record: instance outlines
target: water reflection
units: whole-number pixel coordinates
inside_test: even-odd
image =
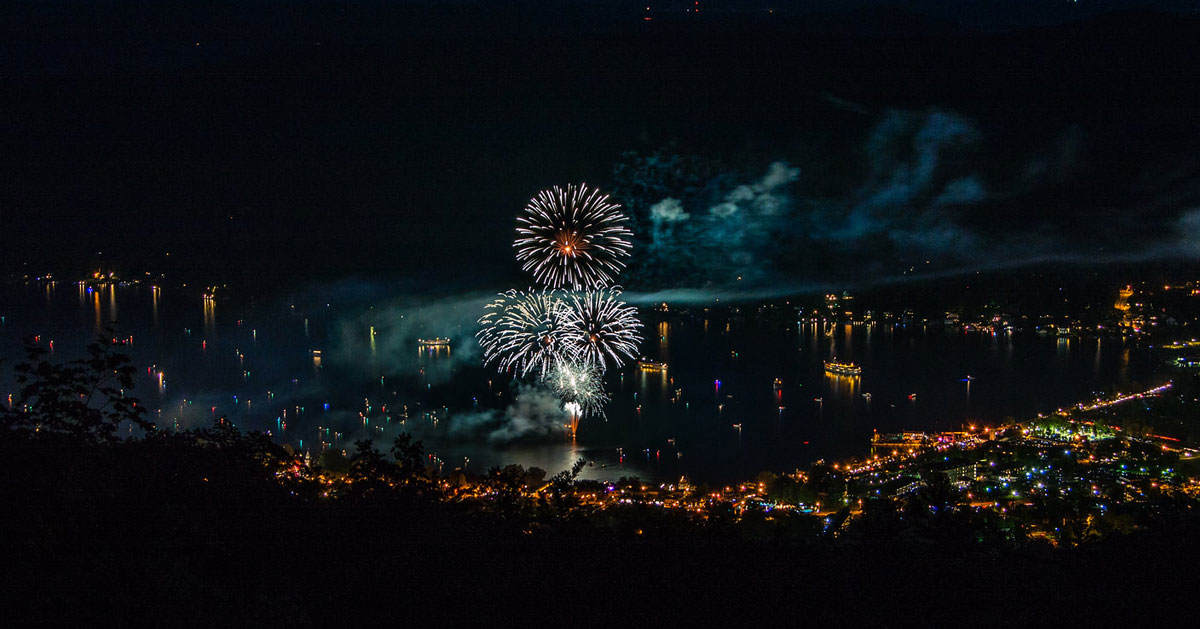
[[[955,427],[963,420],[995,421],[1007,414],[1019,417],[1069,404],[1117,381],[1145,377],[1149,363],[1127,342],[1117,352],[1111,338],[1070,359],[1070,347],[1095,341],[1005,333],[986,340],[981,334],[946,333],[939,328],[859,325],[761,320],[735,314],[736,329],[718,314],[709,315],[722,334],[706,335],[707,320],[674,313],[647,321],[645,353],[670,364],[670,371],[646,371],[635,365],[609,374],[608,421],[583,420],[575,444],[560,430],[540,444],[502,444],[453,438],[454,423],[467,413],[485,413],[511,406],[511,379],[463,358],[460,348],[430,347],[411,355],[411,344],[395,352],[394,338],[359,323],[362,310],[334,317],[259,306],[256,311],[233,300],[222,302],[226,323],[217,320],[211,299],[204,304],[204,346],[185,331],[194,325],[195,293],[79,285],[78,295],[51,292],[52,308],[44,309],[45,286],[30,289],[24,303],[34,309],[35,333],[56,339],[67,357],[115,312],[120,289],[121,338],[157,328],[148,341],[128,348],[140,370],[151,367],[142,383],[164,426],[202,426],[224,413],[245,430],[271,430],[281,442],[309,447],[317,457],[322,441],[344,449],[365,436],[386,442],[401,430],[412,432],[448,460],[468,462],[478,471],[495,464],[520,463],[558,472],[582,455],[596,462],[584,476],[613,479],[623,474],[662,479],[748,478],[761,469],[789,470],[813,460],[860,453],[874,427],[883,432]],[[860,363],[861,377],[824,373],[826,355]],[[17,328],[0,336],[0,350],[16,354],[24,330]],[[983,387],[962,380],[967,373],[978,376]],[[257,344],[257,328],[264,329],[263,343]],[[367,339],[374,359],[365,358]],[[921,404],[906,397],[919,392]]]
[[[1124,346],[1121,353],[1117,378],[1117,382],[1126,382],[1130,379],[1128,374],[1131,350],[1124,338],[1122,338],[1122,343]]]
[[[102,322],[101,305],[99,292],[93,289],[89,288],[93,295],[94,327],[97,332],[102,328]]]
[[[431,387],[433,383],[443,382],[451,378],[453,374],[452,348],[449,344],[439,345],[418,345],[417,354],[417,366],[419,375],[423,378],[426,388]]]
[[[203,298],[203,329],[206,338],[215,338],[217,329],[215,313],[215,300],[214,296],[210,294],[206,294]]]
[[[835,374],[827,371],[825,375],[828,386],[827,389],[832,395],[841,399],[854,399],[861,387],[861,376]]]

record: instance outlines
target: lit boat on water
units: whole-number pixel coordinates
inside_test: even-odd
[[[418,338],[417,341],[419,346],[424,347],[448,347],[450,344],[450,338],[435,337],[430,339]]]
[[[824,361],[824,367],[825,371],[831,373],[839,375],[856,376],[861,375],[862,371],[861,367],[851,362]]]
[[[655,372],[663,372],[667,370],[668,366],[665,362],[660,362],[646,359],[638,360],[638,366],[642,371]]]

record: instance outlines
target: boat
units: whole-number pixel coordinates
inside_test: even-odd
[[[838,375],[855,376],[861,375],[862,371],[861,367],[851,362],[824,361],[824,371]]]
[[[667,363],[646,359],[638,360],[638,366],[642,371],[655,372],[662,372],[666,371],[668,367]]]
[[[422,347],[448,347],[450,344],[450,338],[435,337],[430,339],[420,338],[417,339],[418,345]]]

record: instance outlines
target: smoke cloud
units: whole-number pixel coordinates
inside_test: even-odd
[[[561,438],[569,417],[557,395],[550,391],[534,385],[519,385],[513,404],[504,409],[459,414],[451,417],[450,438],[462,441],[481,441],[496,445],[519,443],[539,442]]]
[[[494,297],[494,293],[477,291],[461,295],[428,298],[412,295],[396,297],[379,306],[371,306],[357,316],[337,322],[334,335],[337,341],[331,349],[331,358],[338,367],[344,369],[359,366],[386,373],[406,373],[415,371],[422,366],[424,354],[418,347],[418,338],[449,337],[452,345],[445,351],[447,360],[438,360],[436,368],[425,369],[425,376],[433,384],[444,382],[462,365],[477,364],[481,361],[481,351],[473,336],[479,327],[476,322],[488,301]]]
[[[825,156],[799,150],[800,158],[765,160],[757,167],[731,167],[714,159],[664,150],[627,154],[614,171],[613,196],[627,205],[633,217],[636,253],[623,283],[632,290],[652,295],[656,290],[693,289],[695,293],[763,296],[794,287],[848,286],[1027,265],[1052,260],[1100,263],[1200,257],[1200,163],[1190,154],[1143,165],[1128,173],[1112,172],[1123,147],[1073,124],[1046,138],[1022,137],[1017,129],[990,127],[957,112],[936,109],[922,112],[895,110],[864,118],[869,124],[858,132],[846,131],[846,143]]]
[[[678,199],[668,198],[650,207],[651,219],[657,224],[678,222],[687,220],[690,216],[683,208],[682,204]]]

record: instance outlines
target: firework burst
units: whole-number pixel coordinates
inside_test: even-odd
[[[501,371],[512,369],[522,376],[534,372],[544,377],[568,348],[577,347],[581,340],[574,338],[580,334],[577,328],[565,324],[570,308],[559,296],[547,291],[525,291],[509,290],[485,307],[485,313],[479,320],[481,329],[476,336],[484,352],[484,364],[496,363]]]
[[[638,348],[642,340],[636,308],[619,300],[620,288],[584,292],[582,296],[573,294],[566,315],[566,325],[575,332],[566,338],[567,351],[576,361],[594,366],[602,372],[609,367],[618,368],[638,355]]]
[[[603,416],[603,406],[610,398],[603,388],[602,372],[594,366],[567,360],[557,360],[543,380],[567,405],[574,404],[576,408],[572,413],[579,416]]]
[[[623,224],[628,220],[618,204],[611,202],[608,196],[581,184],[542,191],[527,204],[524,216],[518,218],[517,238],[514,244],[517,260],[523,263],[523,269],[532,273],[537,281],[551,289],[569,288],[574,290],[599,288],[610,285],[623,268],[631,249],[631,230]]]

